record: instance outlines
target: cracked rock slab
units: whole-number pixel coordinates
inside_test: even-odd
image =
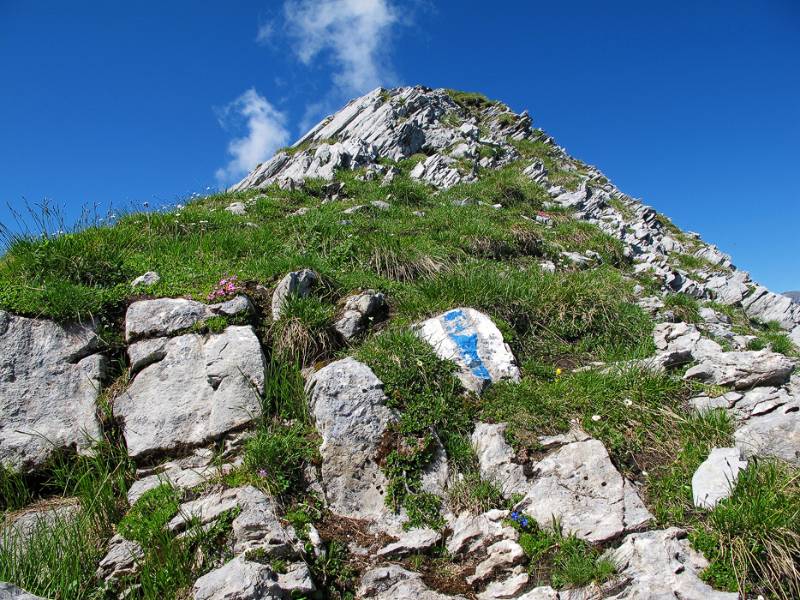
[[[187,330],[197,323],[214,316],[232,316],[252,311],[252,305],[247,297],[241,295],[225,302],[209,305],[183,298],[162,298],[134,302],[127,309],[125,323],[125,334],[127,342],[148,338],[169,336]]]
[[[621,576],[628,577],[631,583],[620,592],[610,597],[616,600],[637,600],[645,598],[655,600],[673,600],[677,598],[684,600],[737,600],[738,594],[717,591],[702,581],[698,575],[709,565],[701,554],[692,549],[683,531],[675,527],[664,530],[650,531],[628,535],[619,547],[604,554],[615,563]]]
[[[493,382],[501,380],[519,381],[520,373],[511,349],[504,341],[501,332],[488,316],[472,308],[456,308],[422,322],[415,327],[416,334],[430,345],[441,359],[454,361],[459,368],[457,375],[466,389],[480,393]]]
[[[191,455],[161,464],[153,468],[141,469],[137,474],[138,479],[132,483],[128,490],[127,496],[129,504],[133,505],[139,497],[147,491],[168,482],[173,487],[179,489],[188,489],[199,485],[218,475],[223,475],[231,471],[236,465],[232,463],[226,463],[218,466],[213,464],[214,454],[210,449],[201,448],[194,451]]]
[[[542,438],[543,446],[556,448],[536,463],[531,465],[532,476],[528,479],[522,466],[513,462],[513,451],[503,436],[504,426],[479,424],[473,437],[473,445],[477,453],[482,477],[499,485],[506,497],[516,494],[523,494],[525,498],[515,507],[533,517],[541,527],[551,527],[555,518],[559,520],[565,533],[571,533],[590,542],[600,542],[612,539],[627,531],[638,529],[652,518],[642,502],[634,486],[617,471],[602,443],[577,429],[565,435]]]
[[[800,400],[794,399],[770,412],[749,418],[734,433],[735,444],[745,457],[758,456],[776,458],[800,465]]]
[[[226,433],[246,425],[259,416],[265,376],[265,360],[258,340],[251,326],[230,326],[221,333],[208,335],[188,334],[168,339],[159,346],[159,356],[136,374],[125,393],[114,401],[114,416],[121,420],[129,455],[136,459],[155,453],[197,446],[220,437]],[[128,349],[132,359],[140,355],[137,342]]]
[[[224,565],[200,577],[195,583],[192,590],[194,600],[267,600],[274,599],[278,600],[284,598],[284,592],[278,584],[276,575],[269,566],[249,561],[240,556],[233,559]]]
[[[82,452],[89,450],[93,439],[100,438],[100,425],[96,415],[96,401],[100,391],[106,363],[105,357],[96,353],[99,340],[92,325],[61,325],[49,320],[20,317],[0,310],[0,464],[18,471],[29,472],[43,466],[54,450],[72,448]]]
[[[684,379],[725,386],[729,385],[739,389],[747,389],[758,386],[781,385],[787,382],[796,364],[784,355],[765,350],[756,351],[725,352],[706,356],[699,364],[692,367],[686,372]]]

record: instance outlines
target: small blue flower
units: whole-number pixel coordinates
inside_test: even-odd
[[[529,523],[528,519],[523,517],[520,522],[523,528],[527,528]]]
[[[516,521],[520,518],[520,514],[517,512],[515,511],[511,513],[511,519],[515,521]]]

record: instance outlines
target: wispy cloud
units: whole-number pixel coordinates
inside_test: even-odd
[[[286,115],[273,107],[266,99],[251,88],[225,107],[218,111],[218,117],[221,125],[227,129],[241,126],[243,121],[247,134],[230,141],[227,149],[231,159],[226,166],[215,171],[217,180],[224,185],[247,173],[257,165],[272,156],[276,150],[288,143],[290,134],[286,126]]]
[[[259,44],[266,44],[271,41],[275,33],[275,26],[274,22],[270,21],[266,21],[260,25],[257,32],[256,41]]]
[[[389,0],[286,0],[284,7],[286,30],[293,43],[293,50],[302,63],[309,65],[321,55],[333,67],[332,80],[339,94],[348,97],[361,94],[380,85],[393,83],[395,78],[387,50],[392,27],[399,22],[396,9]]]

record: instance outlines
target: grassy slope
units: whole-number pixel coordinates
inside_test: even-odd
[[[316,462],[318,441],[306,411],[300,367],[315,361],[352,353],[370,365],[385,383],[390,402],[403,415],[383,465],[392,483],[388,502],[406,508],[414,523],[441,525],[438,500],[420,491],[418,474],[430,454],[434,436],[444,443],[452,468],[464,477],[449,493],[452,507],[481,509],[506,505],[492,484],[480,480],[468,437],[474,420],[508,421],[510,440],[521,456],[536,454],[536,436],[565,430],[574,419],[605,444],[622,473],[642,483],[646,500],[661,526],[678,525],[691,529],[693,541],[713,560],[706,577],[717,586],[789,597],[798,592],[798,575],[787,566],[798,558],[798,474],[781,465],[754,463],[735,496],[710,514],[693,510],[690,477],[712,446],[731,444],[732,423],[722,414],[692,416],[684,402],[694,390],[674,374],[570,372],[570,368],[596,360],[620,360],[652,354],[651,321],[633,302],[633,281],[619,242],[562,212],[552,213],[552,229],[530,220],[546,198],[544,190],[521,175],[518,166],[483,174],[480,182],[439,193],[405,176],[420,156],[399,164],[405,174],[387,188],[357,179],[358,173],[342,172],[345,200],[322,204],[322,182],[309,182],[302,191],[271,189],[207,197],[170,212],[127,214],[112,227],[95,227],[49,239],[19,239],[0,261],[0,307],[16,313],[66,320],[94,316],[104,325],[110,351],[119,352],[120,316],[133,296],[129,280],[150,269],[163,278],[146,295],[208,297],[222,277],[233,275],[251,292],[256,284],[272,285],[289,270],[307,266],[321,273],[323,284],[312,299],[293,302],[279,324],[254,323],[271,358],[262,418],[245,451],[244,467],[223,479],[229,485],[252,483],[278,496],[298,531],[323,517],[316,500],[301,489],[301,465]],[[89,526],[43,532],[41,551],[0,557],[0,579],[16,581],[36,592],[62,598],[96,598],[101,592],[90,565],[100,556],[103,541],[125,511],[124,492],[132,473],[116,436],[102,444],[99,462],[67,461],[75,475],[66,478],[63,465],[30,480],[0,470],[2,508],[11,510],[38,496],[83,494]],[[486,311],[500,327],[524,370],[520,385],[499,384],[480,400],[459,394],[449,368],[406,330],[412,322],[461,304]],[[135,509],[118,528],[147,547],[139,595],[148,598],[176,596],[201,572],[189,565],[197,547],[218,558],[219,531],[180,542],[163,533],[162,522],[135,518],[136,513],[173,516],[177,506],[172,492],[162,490],[148,497],[149,510]],[[523,539],[535,579],[563,587],[607,578],[612,570],[598,557],[601,550],[527,525]],[[369,287],[385,292],[392,316],[385,330],[342,348],[330,332],[338,301],[351,292]],[[340,543],[332,539],[327,560],[312,565],[316,578],[334,598],[352,593],[352,573]],[[536,263],[565,251],[599,251],[605,264],[590,271],[542,272]],[[566,185],[574,184],[575,173],[560,171],[544,143],[523,142],[521,152],[545,159],[551,175]],[[81,559],[61,582],[39,576],[57,569],[62,550],[71,544],[83,549]],[[670,306],[689,320],[697,318],[697,304],[679,297]],[[342,209],[384,199],[392,205],[385,211],[370,207],[346,216]],[[248,202],[247,216],[233,216],[222,209],[234,200]],[[447,556],[440,555],[427,567],[447,570]],[[486,205],[454,206],[452,201],[469,197]],[[763,343],[775,342],[779,333],[764,329]],[[269,295],[253,295],[265,313]],[[291,216],[301,206],[310,209],[304,216]]]

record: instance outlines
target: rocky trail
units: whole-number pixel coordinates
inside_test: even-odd
[[[796,597],[800,594],[798,517],[783,529],[791,543],[761,553],[743,574],[730,553],[752,538],[716,536],[729,506],[742,506],[764,467],[790,475],[769,480],[791,503],[800,501],[796,482],[800,459],[800,305],[755,283],[722,252],[616,188],[599,170],[572,158],[524,114],[474,94],[408,87],[376,90],[352,102],[218,197],[163,218],[172,235],[211,235],[220,222],[245,235],[288,230],[285,240],[239,253],[265,257],[295,243],[294,254],[271,265],[271,278],[230,277],[209,250],[188,252],[185,260],[213,264],[220,280],[203,303],[179,287],[177,275],[155,262],[141,263],[140,277],[112,282],[100,308],[75,319],[26,310],[22,300],[0,298],[0,455],[3,507],[0,598],[184,597],[202,599],[314,598],[584,600],[594,599]],[[92,532],[82,574],[71,589],[29,565],[50,560],[40,537],[64,535],[72,522]],[[89,473],[107,473],[92,491],[113,489],[98,511],[80,494],[91,476],[63,475],[75,463]],[[359,263],[366,235],[396,221],[411,230],[388,229]],[[61,557],[75,551],[63,545],[51,551]]]

